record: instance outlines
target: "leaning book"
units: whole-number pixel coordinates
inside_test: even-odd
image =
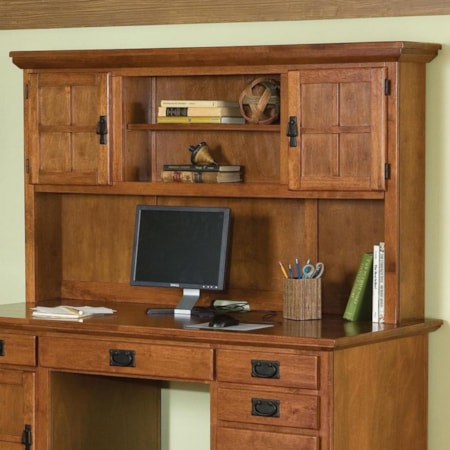
[[[343,317],[345,319],[351,321],[372,321],[372,301],[373,279],[373,253],[364,253],[361,258],[360,264],[354,281]]]

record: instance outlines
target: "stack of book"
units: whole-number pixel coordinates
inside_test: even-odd
[[[196,183],[235,183],[243,181],[243,167],[239,165],[201,165],[167,164],[163,166],[163,170],[161,176],[162,181],[167,182]]]
[[[242,116],[240,110],[238,101],[210,100],[162,100],[158,109],[157,123],[203,123],[226,124],[244,124],[245,120]]]

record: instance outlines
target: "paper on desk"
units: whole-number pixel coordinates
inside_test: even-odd
[[[110,308],[102,307],[80,306],[82,307],[77,306],[77,307],[65,305],[59,305],[61,306],[49,307],[39,306],[32,309],[32,317],[47,318],[60,319],[77,320],[81,318],[97,315],[113,314],[116,311]]]

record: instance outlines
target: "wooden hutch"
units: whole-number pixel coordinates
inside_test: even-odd
[[[211,449],[373,450],[424,450],[427,446],[427,369],[428,333],[441,327],[441,320],[424,320],[424,236],[425,82],[426,64],[437,55],[440,45],[405,42],[203,48],[11,52],[13,63],[24,70],[26,233],[26,303],[0,306],[0,397],[11,413],[0,419],[0,448],[41,450],[160,449],[160,380],[179,380],[211,385]],[[177,290],[131,286],[129,282],[135,207],[140,204],[230,206],[233,219],[231,258],[228,289],[219,297],[248,300],[252,310],[240,320],[259,321],[267,311],[274,311],[274,327],[246,333],[186,329],[175,317],[147,317],[144,310],[151,305],[173,306],[179,297]],[[161,99],[237,99],[245,86],[260,76],[274,80],[280,85],[280,120],[272,124],[166,124],[156,123]],[[341,319],[362,253],[381,240],[386,244],[386,323],[348,322]],[[322,281],[322,320],[282,320],[282,277],[277,261],[298,258],[324,261],[326,268]],[[245,166],[245,182],[236,184],[161,183],[160,174],[164,163],[189,163],[188,146],[206,140],[216,161]],[[37,304],[109,305],[118,311],[114,315],[89,319],[81,323],[32,319],[31,308]],[[111,364],[110,349],[124,349],[133,353],[133,364]],[[286,136],[289,121],[295,122],[297,137]],[[207,306],[214,296],[205,293],[200,302]]]

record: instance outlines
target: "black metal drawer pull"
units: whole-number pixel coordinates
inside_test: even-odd
[[[106,136],[108,132],[107,127],[107,116],[103,115],[101,115],[97,124],[96,130],[96,134],[100,136],[100,138],[99,143],[103,145],[106,144]]]
[[[109,350],[110,356],[110,366],[131,367],[135,367],[136,363],[135,362],[135,351],[131,350],[111,349]]]
[[[269,417],[280,417],[280,400],[261,399],[257,398],[252,398],[252,416]]]
[[[0,340],[0,356],[4,356],[4,340]]]
[[[297,145],[298,130],[297,121],[297,117],[295,116],[290,116],[289,119],[287,126],[286,135],[290,138],[289,141],[289,147],[296,147]]]
[[[252,377],[259,378],[271,378],[280,379],[280,369],[279,371],[280,363],[277,361],[253,360],[251,361],[252,367]]]
[[[27,424],[26,423],[23,431],[22,434],[21,442],[24,446],[24,450],[30,450],[32,445],[32,432],[31,425]]]

